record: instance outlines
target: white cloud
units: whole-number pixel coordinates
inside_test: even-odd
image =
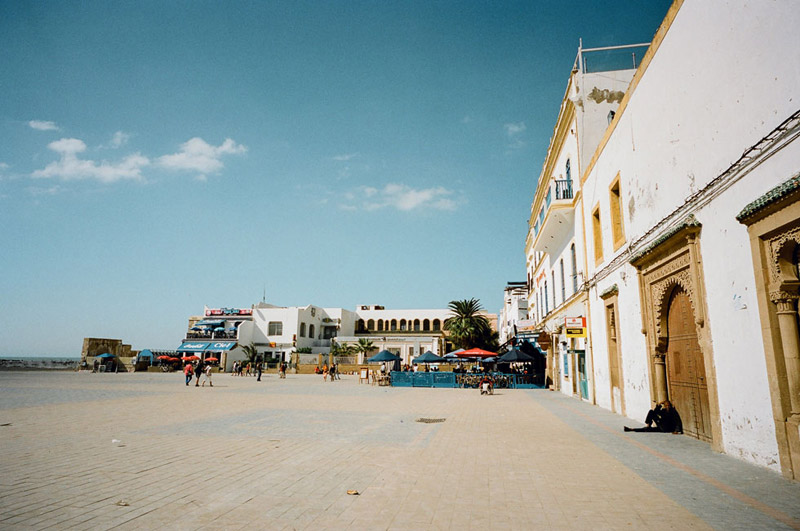
[[[337,155],[333,157],[333,160],[338,161],[348,161],[358,156],[360,154],[358,153],[350,153],[352,154],[347,154]]]
[[[364,187],[360,189],[360,193],[363,198],[362,206],[367,212],[386,208],[392,208],[402,211],[409,211],[417,209],[455,210],[457,205],[456,201],[452,199],[453,192],[442,187],[437,187],[422,189],[415,189],[403,184],[393,184],[388,184],[382,189],[371,187]]]
[[[116,164],[105,161],[97,162],[90,160],[78,158],[78,154],[86,151],[86,145],[82,140],[71,138],[63,138],[49,144],[48,148],[60,154],[60,159],[47,165],[44,169],[32,172],[32,178],[58,178],[64,180],[96,179],[101,182],[108,183],[126,179],[138,180],[142,178],[141,169],[150,163],[149,159],[137,153],[128,156]]]
[[[27,123],[32,129],[43,131],[57,131],[61,129],[52,121],[46,121],[32,120]]]
[[[110,142],[110,147],[117,149],[126,144],[127,144],[130,138],[130,135],[121,131],[114,132],[114,134]]]
[[[28,188],[29,192],[34,196],[55,195],[65,190],[59,185],[55,185],[47,188],[36,187],[32,187]]]
[[[522,139],[523,134],[526,130],[526,126],[524,122],[517,123],[507,123],[503,126],[506,132],[506,134],[509,140],[509,149],[518,149],[524,147],[527,143]]]
[[[158,165],[171,170],[186,170],[199,172],[204,175],[211,173],[219,172],[224,166],[221,160],[222,155],[246,153],[247,148],[240,144],[236,144],[232,139],[228,138],[219,146],[210,145],[201,138],[195,137],[182,144],[180,151],[174,154],[161,156],[157,160]]]

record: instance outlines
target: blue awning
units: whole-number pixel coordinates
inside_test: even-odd
[[[221,352],[230,350],[236,346],[236,342],[212,342],[207,345],[206,352]]]
[[[197,321],[196,325],[202,325],[215,326],[223,324],[226,321],[220,320],[202,320],[198,322]]]
[[[201,352],[205,351],[209,344],[208,342],[183,342],[177,350],[177,352]]]

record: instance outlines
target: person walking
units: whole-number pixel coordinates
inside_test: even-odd
[[[327,381],[327,378],[329,373],[329,369],[327,363],[323,365],[323,381]]]
[[[287,366],[285,362],[281,362],[280,367],[280,377],[281,379],[285,379],[286,377],[286,372]]]
[[[209,365],[206,365],[205,369],[203,372],[204,377],[205,377],[200,387],[204,387],[205,383],[208,382],[210,387],[213,387],[212,378],[212,367],[209,363]]]
[[[198,361],[196,361],[193,368],[196,378],[195,382],[195,386],[199,386],[202,373],[202,363],[199,359]]]
[[[231,375],[234,376],[238,376],[239,368],[239,362],[237,361],[235,361],[232,367],[232,370]]]
[[[258,361],[256,365],[257,381],[261,381],[262,372],[263,370],[263,366],[261,361]]]
[[[186,363],[184,367],[185,381],[185,385],[188,386],[193,378],[193,368],[191,364],[192,363]]]

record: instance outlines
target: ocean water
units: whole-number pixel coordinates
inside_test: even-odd
[[[0,357],[0,370],[17,369],[29,369],[56,370],[73,369],[77,367],[81,359],[79,356],[73,357],[60,357],[54,356],[50,357],[42,356],[12,356],[4,355]]]

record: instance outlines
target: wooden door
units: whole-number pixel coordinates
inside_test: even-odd
[[[606,307],[606,315],[608,346],[609,365],[611,394],[611,406],[612,412],[625,414],[623,403],[623,383],[620,364],[617,336],[616,305],[612,304]]]
[[[695,327],[693,311],[689,297],[682,289],[678,288],[672,294],[669,302],[667,322],[668,326],[668,346],[666,358],[669,398],[682,418],[684,433],[705,441],[711,441],[711,430],[708,392],[703,354],[700,348]]]

